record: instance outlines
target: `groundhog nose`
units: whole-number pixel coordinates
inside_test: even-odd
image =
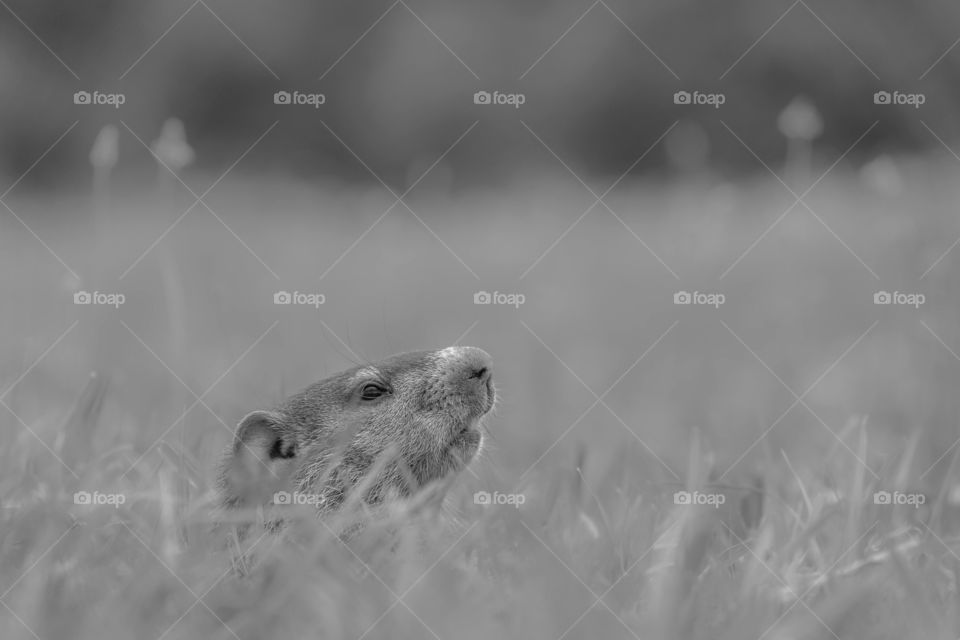
[[[483,384],[492,378],[492,357],[481,349],[474,347],[451,347],[441,352],[451,367],[457,370],[465,372],[470,379],[479,379]]]
[[[471,377],[479,379],[482,382],[486,382],[492,377],[492,373],[488,367],[482,367],[478,369],[472,369],[472,375]]]

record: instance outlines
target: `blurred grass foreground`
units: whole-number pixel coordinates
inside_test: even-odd
[[[777,223],[793,199],[775,180],[622,183],[592,211],[571,229],[593,197],[565,175],[543,176],[511,190],[426,191],[395,207],[389,191],[230,176],[177,222],[195,198],[174,183],[142,194],[107,188],[98,204],[88,196],[20,198],[31,230],[7,218],[0,238],[5,306],[0,552],[4,638],[388,637],[955,638],[957,633],[956,441],[957,322],[950,239],[956,235],[954,166],[889,161],[909,188],[879,191],[869,173],[838,169]],[[401,525],[372,526],[347,546],[310,518],[287,536],[257,540],[244,578],[235,576],[230,551],[210,532],[211,468],[242,414],[351,363],[461,340],[492,352],[502,401],[489,425],[489,451],[446,501],[444,514],[414,513]],[[875,305],[874,294],[882,290],[924,293],[923,306]],[[680,291],[723,293],[721,306],[674,305]],[[277,291],[323,294],[322,305],[274,305]],[[523,294],[523,305],[474,305],[479,291]],[[523,505],[474,503],[476,491],[524,495]],[[106,295],[116,304],[74,304],[77,292]],[[199,196],[211,180],[191,173],[183,178]],[[713,503],[684,503],[683,494],[713,496]]]

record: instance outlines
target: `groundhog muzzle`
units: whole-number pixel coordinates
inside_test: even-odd
[[[222,504],[227,509],[248,508],[277,503],[277,495],[288,501],[313,504],[321,515],[337,510],[354,491],[362,491],[361,501],[372,506],[391,496],[407,497],[426,485],[461,471],[482,447],[481,418],[491,410],[495,402],[491,357],[481,349],[470,347],[451,347],[440,350],[404,353],[335,374],[296,393],[271,410],[252,412],[242,420],[220,468],[219,487]]]

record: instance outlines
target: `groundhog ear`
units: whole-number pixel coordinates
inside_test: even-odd
[[[248,506],[267,503],[276,491],[283,489],[293,465],[287,464],[297,455],[297,445],[290,429],[284,425],[280,416],[266,411],[256,411],[246,416],[238,426],[232,448],[223,466],[220,481],[225,503],[233,507]]]
[[[236,432],[234,443],[234,455],[242,455],[245,451],[251,453],[265,463],[269,461],[290,459],[296,456],[297,450],[297,444],[278,415],[265,411],[256,411],[249,414],[241,421]]]

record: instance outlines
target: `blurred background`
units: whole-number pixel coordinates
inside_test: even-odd
[[[219,172],[275,120],[280,122],[242,167],[247,170],[296,175],[313,182],[323,179],[370,182],[370,174],[323,124],[328,125],[376,172],[393,185],[407,184],[419,167],[433,162],[475,119],[483,125],[443,159],[456,186],[498,183],[535,168],[557,169],[556,161],[524,130],[524,120],[576,170],[588,175],[618,176],[677,118],[685,122],[673,143],[653,151],[637,173],[701,167],[729,176],[757,170],[757,163],[719,121],[737,130],[759,155],[771,161],[786,153],[786,141],[775,132],[776,117],[791,99],[805,94],[825,117],[818,153],[830,161],[876,119],[883,120],[850,160],[867,158],[879,151],[920,151],[937,146],[921,119],[946,140],[957,136],[958,60],[950,51],[959,36],[960,7],[945,0],[918,2],[726,2],[719,6],[700,2],[494,2],[477,5],[434,2],[372,3],[249,2],[241,7],[226,1],[182,2],[98,2],[68,7],[52,2],[10,2],[2,17],[2,76],[7,98],[0,107],[4,133],[0,170],[17,178],[71,122],[80,121],[55,154],[32,171],[28,184],[83,180],[88,150],[100,125],[121,119],[145,139],[156,134],[166,117],[180,117],[199,153],[196,166]],[[723,108],[677,110],[671,97],[678,90],[725,93]],[[925,93],[922,114],[872,104],[878,90]],[[124,94],[122,107],[76,109],[70,95],[81,90]],[[525,95],[521,108],[480,108],[471,98],[479,90]],[[280,90],[324,95],[322,107],[294,109],[273,104],[273,93]],[[124,135],[125,168],[151,163],[133,139]]]
[[[493,353],[503,402],[491,425],[492,459],[513,479],[553,460],[567,465],[577,442],[623,451],[660,480],[680,479],[693,432],[704,433],[719,472],[759,467],[782,447],[811,462],[836,447],[876,470],[915,433],[921,433],[919,485],[936,477],[956,442],[960,347],[957,271],[960,81],[960,6],[944,0],[917,2],[525,2],[445,3],[420,0],[356,3],[177,1],[63,3],[7,0],[0,9],[0,269],[4,420],[23,446],[57,449],[64,418],[93,370],[110,382],[103,410],[112,429],[97,442],[129,445],[128,464],[151,459],[157,443],[180,438],[208,462],[242,415],[331,372],[400,351],[466,342]],[[854,453],[849,425],[869,424],[869,456]],[[274,304],[281,292],[322,295],[322,304]]]

